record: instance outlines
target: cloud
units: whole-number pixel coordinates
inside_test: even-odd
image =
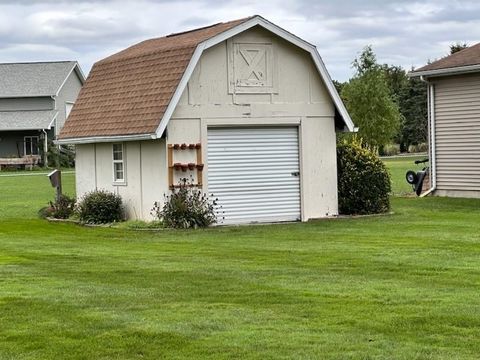
[[[223,21],[259,14],[317,46],[333,78],[341,80],[347,80],[352,75],[351,62],[365,45],[372,44],[379,60],[408,68],[425,64],[428,59],[434,59],[446,55],[450,43],[465,41],[471,44],[480,41],[480,2],[468,0],[461,1],[437,0],[274,0],[245,0],[241,2],[204,0],[197,1],[151,0],[80,0],[76,1],[58,0],[2,0],[0,4],[0,61],[15,61],[69,59],[78,60],[87,73],[93,62],[147,38],[151,38]]]

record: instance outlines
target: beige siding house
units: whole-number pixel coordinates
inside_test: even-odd
[[[431,187],[430,192],[440,196],[467,197],[480,198],[480,43],[432,63],[411,73],[414,76],[421,76],[428,84],[429,116],[429,132],[431,175]]]
[[[60,136],[60,143],[77,144],[76,177],[78,196],[95,189],[105,189],[117,192],[125,200],[128,217],[149,220],[154,201],[159,201],[185,177],[192,177],[194,184],[203,191],[218,198],[224,212],[224,223],[241,223],[304,220],[338,215],[336,155],[336,131],[353,131],[354,127],[314,46],[259,16],[255,16],[142,42],[95,64]]]

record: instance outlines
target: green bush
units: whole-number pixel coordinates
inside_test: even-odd
[[[428,144],[426,143],[421,143],[414,145],[410,145],[408,148],[408,152],[411,153],[423,153],[428,151]]]
[[[54,202],[50,201],[48,207],[41,208],[38,215],[42,218],[49,218],[47,217],[58,219],[68,219],[74,213],[76,200],[66,195],[62,194],[59,199]]]
[[[97,190],[85,194],[79,202],[77,206],[77,210],[80,221],[87,223],[98,224],[118,222],[123,220],[123,208],[121,196],[105,190]]]
[[[206,227],[217,222],[217,200],[210,201],[207,195],[199,190],[192,187],[190,182],[186,179],[182,179],[180,185],[177,189],[173,190],[171,195],[165,195],[165,200],[163,206],[158,202],[155,202],[151,214],[158,220],[162,222],[165,227],[174,228],[199,228]]]
[[[350,142],[343,142],[337,145],[338,181],[339,210],[341,214],[368,214],[388,212],[390,208],[389,195],[391,189],[390,176],[388,170],[384,164],[373,151],[363,147],[360,141],[354,139]]]
[[[66,219],[70,217],[74,212],[76,200],[67,196],[62,194],[55,202],[50,202],[50,207],[52,210],[51,217],[58,219]]]
[[[383,147],[381,155],[387,156],[391,156],[398,155],[400,152],[400,145],[398,144],[388,144]]]

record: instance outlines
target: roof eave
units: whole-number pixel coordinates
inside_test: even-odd
[[[409,77],[431,77],[451,75],[456,75],[480,71],[480,64],[474,64],[476,65],[471,65],[455,67],[446,68],[431,70],[422,70],[410,72],[408,74]]]
[[[54,143],[59,145],[68,144],[84,144],[97,143],[120,142],[134,141],[145,140],[152,140],[157,138],[156,134],[135,134],[131,135],[123,135],[101,136],[82,137],[72,138],[61,138],[54,141]]]

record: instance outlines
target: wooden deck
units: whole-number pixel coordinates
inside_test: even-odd
[[[41,161],[41,157],[38,155],[28,155],[30,156],[26,156],[19,158],[0,158],[0,172],[3,166],[4,167],[15,167],[19,166],[28,169],[32,170],[34,166],[38,165]]]

